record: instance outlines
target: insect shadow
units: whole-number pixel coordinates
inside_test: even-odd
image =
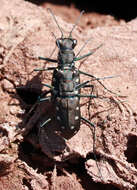
[[[38,75],[35,75],[32,79],[27,81],[25,85],[21,85],[21,84],[16,87],[15,87],[17,95],[18,95],[20,102],[22,101],[27,105],[29,106],[30,104],[30,106],[34,104],[37,100],[40,95],[41,95],[42,91],[42,86],[43,88],[40,76],[40,73],[36,74]]]
[[[22,122],[18,124],[24,137],[24,142],[28,142],[28,143],[33,145],[33,147],[43,150],[41,151],[46,153],[45,154],[52,158],[55,156],[60,154],[67,146],[65,141],[60,135],[59,123],[56,120],[56,113],[55,106],[49,101],[44,101],[40,102],[41,96],[46,98],[49,91],[46,90],[42,91],[43,85],[41,78],[41,72],[38,72],[31,80],[27,80],[26,84],[15,87],[16,91],[16,95],[15,93],[13,97],[19,100],[19,104],[22,109],[25,109],[25,113],[17,115],[22,118]],[[48,119],[49,117],[53,120],[45,127],[40,127],[44,121]],[[57,143],[58,144],[62,145],[57,149],[56,147]],[[46,149],[47,144],[48,146]],[[49,147],[50,144],[51,147]]]

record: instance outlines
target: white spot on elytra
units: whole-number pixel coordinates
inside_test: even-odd
[[[57,116],[57,120],[60,120],[60,118],[61,117]]]
[[[75,127],[73,126],[72,126],[70,127],[72,131]]]
[[[77,77],[76,82],[79,82],[79,78],[78,79]]]
[[[76,107],[76,110],[79,110],[79,107]]]
[[[77,116],[75,116],[75,120],[78,120],[80,118]]]
[[[57,105],[56,108],[57,112],[59,109],[59,107]]]

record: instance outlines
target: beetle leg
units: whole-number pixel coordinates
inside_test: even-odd
[[[101,97],[89,94],[90,95],[86,94],[78,94],[75,96],[81,97],[85,97],[96,98],[100,98],[103,99]]]
[[[44,60],[49,62],[53,62],[57,63],[59,61],[54,59],[42,57],[38,57],[40,60]]]
[[[95,52],[90,52],[82,56],[74,58],[74,61],[77,61],[87,57],[93,54]]]
[[[98,78],[93,75],[90,74],[82,71],[80,70],[79,69],[80,74],[83,74],[92,78],[94,79],[92,80],[97,80],[97,81],[106,79],[119,77],[119,75],[110,76],[102,77]]]
[[[81,119],[85,122],[89,124],[90,125],[88,125],[91,130],[93,134],[93,152],[94,158],[96,162],[97,167],[99,172],[100,177],[103,181],[103,177],[99,166],[97,160],[96,153],[95,155],[96,149],[95,143],[96,139],[96,128],[94,124],[87,119],[81,116]],[[91,128],[92,126],[92,130]]]
[[[32,106],[27,115],[29,115],[35,108],[40,102],[46,101],[50,99],[50,97],[44,98],[40,98],[51,92],[50,90],[46,92],[43,92],[38,98],[37,102]]]
[[[94,85],[90,84],[91,85],[86,85],[82,87],[85,88],[91,88],[91,90],[90,94],[92,95],[94,90]],[[89,117],[90,119],[90,111],[89,110],[91,105],[91,101],[93,98],[93,96],[89,97],[89,102],[88,107]],[[94,96],[94,98],[95,98],[95,97]]]
[[[55,67],[50,67],[46,68],[39,68],[33,70],[35,71],[42,71],[55,70],[57,68]]]
[[[40,134],[43,127],[45,127],[45,125],[47,125],[51,120],[51,118],[48,119],[41,124],[40,125],[39,132],[39,136],[42,136]]]
[[[39,100],[39,104],[41,102],[43,102],[48,100],[52,97],[51,96],[44,98],[40,98]]]
[[[89,88],[90,86],[91,90],[90,96],[88,96],[89,98],[89,102],[88,111],[90,108],[90,103],[92,98],[95,98],[95,96],[92,95],[94,89],[94,85],[89,84],[89,85],[86,84],[90,81],[87,81],[83,83],[76,86],[76,88],[79,88],[77,89],[82,88]],[[83,97],[82,95],[81,97]],[[86,97],[85,95],[84,97]],[[96,97],[96,98],[97,98],[98,97]],[[89,113],[90,113],[90,112],[89,111]]]
[[[93,78],[99,82],[102,87],[103,85],[103,88],[107,90],[109,92],[118,96],[120,96],[120,95],[110,90],[101,82],[100,83],[101,78],[96,78],[96,77],[92,75],[79,70],[80,74],[83,74],[92,78]],[[113,78],[118,76],[110,76],[107,78]]]
[[[39,103],[47,100],[51,98],[50,97],[42,98],[49,93],[51,93],[51,90],[48,91],[44,92],[38,97],[37,103]]]
[[[51,118],[48,119],[40,125],[40,129],[41,128],[45,125],[51,121]]]
[[[79,57],[75,57],[74,60],[75,61],[77,61],[87,57],[95,53],[97,49],[99,49],[103,44],[99,45],[98,47],[93,49],[93,50],[88,53],[84,55]],[[80,53],[79,51],[78,55]],[[82,47],[82,49],[83,49],[83,48]],[[81,50],[80,49],[80,51],[81,51]]]
[[[47,87],[53,89],[54,87],[48,84],[42,84],[42,85]]]
[[[85,85],[91,81],[89,79],[88,81],[81,83],[75,86],[77,87],[74,88],[78,89],[85,88],[83,87],[87,86]]]
[[[92,89],[92,91],[93,93],[94,85],[86,85],[81,88],[84,88],[91,87]],[[92,94],[92,93],[91,92],[91,94]]]

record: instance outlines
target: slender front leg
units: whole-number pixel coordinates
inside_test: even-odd
[[[34,69],[34,71],[42,71],[53,70],[57,68],[55,67],[50,67],[46,68],[42,68]],[[57,63],[58,61],[54,59],[41,57],[37,57],[41,60],[45,60],[45,61]]]
[[[99,45],[99,46],[88,53],[84,55],[79,57],[75,57],[74,60],[75,61],[77,61],[87,57],[95,53],[97,49],[99,49],[102,45],[103,44]]]
[[[45,60],[45,61],[57,63],[58,61],[54,59],[41,57],[37,57],[41,60]]]
[[[58,67],[50,67],[46,68],[39,68],[33,70],[35,71],[44,71],[53,70],[57,68]]]

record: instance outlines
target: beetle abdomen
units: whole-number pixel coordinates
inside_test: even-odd
[[[70,138],[77,133],[80,127],[80,114],[79,99],[78,97],[74,97],[60,98],[58,97],[56,100],[56,117],[60,124],[60,129],[62,132],[64,137],[66,138]]]

